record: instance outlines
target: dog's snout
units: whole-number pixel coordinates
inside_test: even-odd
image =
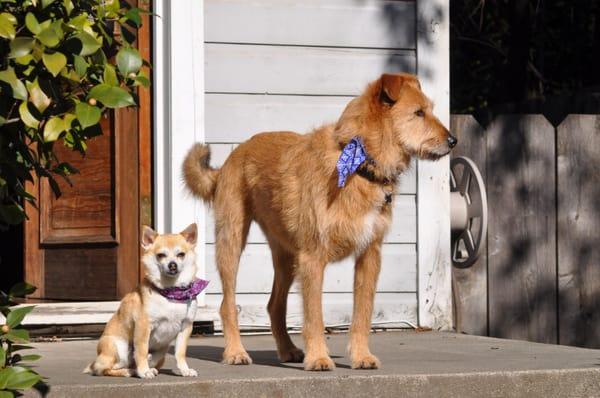
[[[173,262],[169,262],[168,267],[169,271],[176,271],[177,269],[177,263],[176,263],[172,261]]]
[[[458,141],[457,138],[450,134],[449,133],[447,140],[448,144],[450,148],[454,148],[456,145]]]

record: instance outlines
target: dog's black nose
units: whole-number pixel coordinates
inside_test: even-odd
[[[170,271],[176,271],[177,269],[177,264],[174,262],[170,262],[168,265],[169,272]]]
[[[447,139],[448,144],[450,148],[451,148],[455,147],[458,141],[457,138],[452,135],[449,135]]]

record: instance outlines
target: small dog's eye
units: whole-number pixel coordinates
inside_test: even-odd
[[[185,257],[185,253],[183,252],[181,252],[177,254],[177,256],[179,259],[183,259]]]
[[[166,258],[168,256],[164,253],[158,253],[156,256],[157,260],[161,261],[162,260]]]
[[[419,117],[424,117],[425,115],[424,111],[421,109],[420,109],[416,111],[415,110],[414,114]]]

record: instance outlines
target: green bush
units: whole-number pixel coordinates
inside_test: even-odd
[[[145,62],[131,45],[135,39],[135,29],[140,26],[140,10],[118,0],[0,0],[0,51],[2,55],[0,69],[0,227],[23,222],[26,216],[23,209],[24,199],[35,204],[35,197],[25,190],[24,183],[35,175],[47,178],[55,195],[60,196],[60,191],[55,176],[66,178],[77,170],[59,159],[53,150],[55,145],[62,145],[85,154],[87,140],[102,133],[99,124],[101,116],[106,110],[137,105],[136,86],[149,86],[149,79],[140,70]]]
[[[19,352],[33,348],[26,345],[29,341],[29,335],[28,331],[19,327],[25,316],[32,310],[34,306],[26,306],[14,307],[13,298],[30,294],[37,290],[32,286],[23,282],[13,287],[7,295],[0,290],[0,312],[6,318],[6,323],[0,326],[0,398],[7,398],[20,395],[19,390],[27,389],[42,383],[42,377],[25,364],[39,359],[40,355],[24,355]]]

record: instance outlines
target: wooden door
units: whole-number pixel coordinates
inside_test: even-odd
[[[103,134],[88,141],[88,150],[84,157],[57,144],[57,154],[60,160],[71,163],[80,172],[71,177],[72,187],[65,181],[58,181],[63,195],[59,198],[54,197],[46,180],[36,181],[28,186],[28,191],[35,193],[38,198],[39,211],[30,205],[25,206],[29,219],[25,224],[24,236],[25,263],[24,268],[25,280],[39,287],[33,298],[67,301],[104,300],[115,300],[134,289],[140,279],[139,252],[139,232],[141,223],[151,224],[150,200],[151,192],[150,94],[148,90],[139,89],[140,107],[114,111],[103,116],[101,123]],[[138,46],[144,58],[149,60],[150,50],[150,26],[146,15],[143,28],[138,31]]]

